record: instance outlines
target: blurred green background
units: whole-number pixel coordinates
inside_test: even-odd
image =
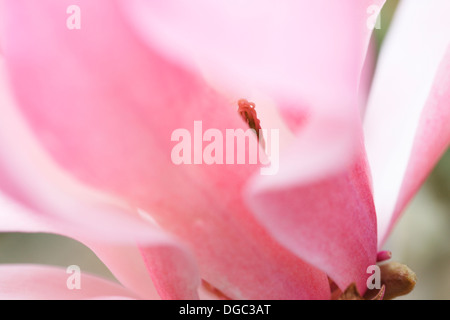
[[[418,283],[415,290],[403,299],[450,299],[450,170],[450,152],[447,151],[403,215],[385,247],[393,252],[393,260],[401,262],[409,266],[418,275]],[[80,266],[82,271],[101,275],[110,279],[115,279],[108,270],[87,247],[68,238],[45,234],[30,234],[8,233],[0,235],[0,263],[32,263],[56,265],[64,267],[74,264]],[[381,29],[375,31],[375,39],[380,46],[388,28],[398,2],[397,0],[389,0],[381,13]]]

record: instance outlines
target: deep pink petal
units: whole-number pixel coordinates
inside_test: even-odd
[[[130,299],[137,298],[134,294],[116,283],[91,275],[82,272],[80,280],[80,289],[69,289],[67,283],[72,284],[70,277],[74,274],[68,272],[64,269],[55,267],[34,265],[0,265],[0,299],[5,300],[77,300],[94,299],[104,297],[112,297],[116,296]]]
[[[367,168],[364,149],[361,145],[362,137],[359,120],[355,118],[355,105],[364,103],[364,96],[370,72],[371,54],[366,61],[367,68],[360,83],[359,77],[372,30],[367,27],[369,15],[375,12],[367,10],[373,5],[380,9],[384,2],[360,1],[352,3],[353,19],[345,18],[346,25],[339,24],[341,30],[351,26],[359,35],[353,35],[354,47],[346,46],[347,42],[342,41],[341,51],[333,51],[333,41],[328,42],[328,50],[334,53],[329,58],[347,69],[344,78],[338,78],[344,74],[331,67],[326,67],[329,82],[321,80],[322,95],[305,86],[299,91],[301,99],[279,100],[282,111],[287,118],[291,128],[301,128],[295,141],[289,146],[290,150],[281,155],[280,170],[276,176],[265,178],[256,178],[249,188],[249,203],[258,219],[262,222],[275,238],[303,259],[321,268],[344,290],[351,282],[356,282],[361,293],[366,289],[367,267],[376,262],[376,219],[372,196],[370,174]],[[320,73],[314,72],[312,77],[309,69],[305,68],[297,72],[296,77],[307,77],[314,87],[315,75],[320,80]],[[346,15],[344,7],[351,2],[339,2],[341,17]],[[321,36],[313,29],[310,34],[320,39],[328,39],[330,34]],[[356,57],[348,52],[342,53],[351,47],[358,53]],[[308,46],[312,43],[300,35],[301,43]],[[309,109],[304,116],[298,114],[301,109]],[[360,102],[356,97],[356,86],[360,91]],[[295,65],[287,59],[287,64],[295,69]],[[301,59],[305,57],[296,52],[296,58]],[[351,70],[357,70],[358,76],[354,77]],[[354,151],[355,145],[359,153],[355,158]],[[345,36],[339,35],[340,40],[352,32],[348,32]],[[321,61],[321,56],[316,59],[307,61]],[[329,18],[328,23],[332,24],[333,19]],[[327,25],[319,19],[320,24]]]
[[[177,261],[175,265],[173,256],[178,253],[174,253],[173,246],[161,246],[157,247],[145,246],[141,246],[140,251],[147,267],[152,275],[153,282],[162,299],[173,299],[177,300],[184,299],[192,299],[192,297],[198,298],[198,290],[200,286],[200,278],[196,278],[191,281],[184,281],[197,273],[196,265],[195,261]],[[168,270],[167,266],[171,267],[170,271]]]
[[[374,187],[374,197],[378,220],[379,247],[383,244],[393,224],[402,210],[448,145],[449,138],[448,123],[449,119],[448,94],[449,54],[450,34],[445,30],[450,30],[450,21],[446,14],[450,9],[450,2],[442,0],[432,4],[418,1],[405,1],[400,3],[380,55],[364,124],[367,153],[372,172]]]
[[[171,161],[171,132],[178,128],[192,129],[193,121],[201,119],[205,128],[244,128],[244,124],[237,114],[235,108],[209,88],[202,79],[172,64],[140,43],[125,25],[114,4],[109,1],[79,1],[83,14],[83,25],[81,30],[72,31],[60,26],[58,18],[71,1],[42,1],[38,4],[31,1],[3,1],[7,8],[5,21],[4,52],[18,99],[37,136],[58,162],[85,182],[122,197],[132,205],[151,212],[158,224],[183,239],[196,254],[202,277],[227,295],[234,298],[326,298],[330,295],[326,274],[300,260],[274,242],[254,220],[244,205],[241,194],[245,180],[258,168],[247,166],[175,166]],[[123,218],[120,214],[107,218],[107,210],[103,216],[97,213],[94,218],[86,217],[86,224],[94,223],[103,229],[118,230]],[[126,224],[121,232],[139,235],[143,228]],[[149,265],[150,270],[161,270],[161,265]],[[167,279],[159,278],[158,286],[167,283]],[[174,294],[173,287],[161,295]],[[76,219],[76,213],[66,215]],[[188,291],[192,286],[181,286]]]
[[[382,262],[391,259],[392,255],[392,252],[388,251],[379,251],[377,255],[377,262]]]
[[[331,122],[307,128],[310,132],[299,136],[292,149],[280,158],[280,171],[277,175],[265,177],[256,177],[248,187],[248,201],[256,216],[266,227],[274,237],[304,260],[319,267],[331,277],[342,290],[355,281],[361,293],[366,290],[367,267],[376,262],[376,218],[364,150],[359,140],[359,153],[352,156],[352,148],[341,143],[346,140],[338,134],[347,131],[336,127],[336,123]],[[356,120],[347,126],[355,125]],[[320,134],[325,139],[319,140]],[[334,166],[329,166],[331,160]]]
[[[359,81],[359,74],[372,30],[367,27],[369,5],[378,5],[379,10],[384,2],[367,1],[330,3],[298,1],[276,8],[265,2],[251,3],[199,1],[184,3],[185,7],[169,2],[159,3],[136,0],[126,3],[134,23],[144,40],[153,45],[157,43],[175,59],[182,59],[188,65],[194,61],[205,69],[207,74],[224,86],[231,86],[231,91],[250,87],[273,93],[278,99],[279,105],[290,127],[296,129],[313,120],[298,111],[308,109],[316,119],[318,113],[333,118],[328,112],[332,109],[352,108],[355,104],[354,97]],[[261,188],[261,178],[255,184],[257,189],[284,188],[319,179],[345,165],[352,155],[344,153],[352,150],[347,144],[353,131],[342,126],[341,130],[348,134],[337,135],[343,140],[334,139],[335,131],[326,132],[320,137],[309,135],[311,145],[326,141],[332,151],[316,147],[294,146],[299,155],[286,159],[291,165],[289,170],[283,170]],[[364,169],[360,182],[364,200],[357,211],[365,214],[367,218],[359,222],[356,215],[351,218],[353,228],[357,229],[361,225],[366,233],[356,235],[347,250],[344,260],[352,256],[348,261],[330,263],[338,254],[330,255],[330,249],[320,253],[309,251],[306,255],[318,257],[315,262],[327,260],[326,266],[315,264],[332,273],[342,287],[357,279],[360,289],[365,283],[365,271],[368,264],[374,263],[376,255],[376,226],[369,182]],[[260,216],[268,209],[266,200],[275,203],[281,198],[268,199],[266,193],[261,192],[260,196],[253,199],[256,214]],[[274,216],[266,226],[270,231],[278,223],[272,224],[281,213],[273,209],[269,214]],[[363,255],[354,254],[360,242],[365,242],[368,249]],[[286,239],[289,248],[298,254],[297,241]],[[353,199],[355,192],[348,192],[345,198],[352,199],[358,207],[358,200]],[[325,227],[321,241],[328,235]],[[282,236],[288,238],[293,234],[289,232]],[[286,14],[286,7],[295,14]],[[352,272],[348,272],[348,266],[353,264]],[[225,85],[216,78],[228,81]],[[313,150],[317,156],[309,157]],[[328,193],[321,189],[317,194]],[[333,153],[344,144],[343,149]],[[341,242],[340,246],[344,247],[348,244]],[[260,32],[269,28],[269,33]],[[298,224],[292,224],[293,231]],[[290,224],[294,220],[286,219]],[[294,199],[298,194],[291,194]],[[228,23],[214,23],[219,21]]]

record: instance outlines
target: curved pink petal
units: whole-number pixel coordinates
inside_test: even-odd
[[[142,298],[149,299],[158,299],[160,298],[155,289],[149,273],[145,265],[137,245],[114,245],[90,240],[83,243],[93,250],[119,281],[127,288],[133,290],[134,294]],[[49,219],[39,216],[3,195],[0,195],[0,232],[34,232],[57,233],[65,235],[61,226],[53,226]]]
[[[346,130],[337,126],[337,120],[308,126],[309,132],[299,135],[292,149],[280,156],[280,171],[277,175],[255,178],[248,187],[248,202],[256,216],[277,240],[304,260],[320,268],[329,275],[340,288],[344,289],[355,282],[362,293],[366,290],[367,267],[375,263],[377,254],[376,219],[371,190],[369,173],[361,137],[359,141],[359,152],[354,154],[354,145],[343,144],[346,138],[339,135],[346,135]],[[346,127],[355,125],[358,120],[348,122]],[[360,117],[355,111],[355,119]],[[332,158],[333,165],[329,166]]]
[[[36,143],[14,108],[15,104],[8,90],[9,86],[5,78],[4,61],[0,58],[0,108],[2,115],[0,119],[0,188],[21,205],[5,197],[0,199],[0,231],[35,232],[46,232],[55,233],[71,237],[85,244],[92,249],[122,283],[145,299],[158,297],[136,242],[152,250],[163,246],[165,254],[155,254],[150,259],[161,264],[166,268],[164,274],[158,276],[165,279],[166,288],[159,287],[159,291],[179,289],[176,296],[191,299],[199,297],[191,288],[199,285],[198,273],[190,252],[175,239],[163,231],[145,222],[138,214],[132,215],[132,211],[111,198],[97,193],[81,185],[58,170]],[[177,268],[180,264],[189,269],[191,273],[180,273]],[[190,289],[183,291],[182,283]]]
[[[404,207],[448,145],[449,138],[448,123],[449,119],[448,106],[448,47],[450,43],[450,34],[445,31],[450,29],[450,21],[446,14],[450,9],[450,2],[443,0],[438,0],[432,4],[418,1],[405,1],[400,4],[381,52],[364,123],[367,151],[373,177],[375,206],[377,211],[378,223],[379,247],[383,244],[393,224]]]
[[[184,281],[197,273],[196,265],[196,261],[187,261],[183,264],[181,260],[176,264],[173,263],[173,248],[170,246],[161,246],[157,247],[145,246],[141,246],[139,248],[146,265],[150,272],[154,284],[158,291],[158,292],[162,299],[174,299],[176,300],[198,298],[198,292],[200,285],[200,280],[198,277],[190,281]],[[171,267],[170,271],[166,268],[169,266]]]
[[[376,66],[376,48],[377,44],[374,37],[372,37],[368,48],[364,65],[361,72],[361,76],[359,80],[358,93],[358,100],[361,117],[361,119],[364,119],[367,107],[367,103],[370,93],[372,81]]]
[[[32,213],[22,206],[13,201],[9,198],[1,193],[0,194],[0,232],[50,232],[51,228]]]
[[[135,245],[125,245],[106,243],[98,241],[83,241],[84,244],[89,247],[108,268],[118,281],[125,287],[133,291],[139,298],[155,300],[164,299],[198,299],[198,294],[196,291],[199,286],[198,271],[195,263],[189,255],[182,251],[178,243],[166,241],[166,243],[147,243],[146,247],[149,252],[157,252],[149,258],[151,262],[160,264],[164,266],[164,271],[149,269],[137,244]],[[160,285],[156,286],[154,279],[164,279],[164,285]],[[184,272],[177,269],[180,264],[185,267]]]
[[[155,288],[137,245],[123,244],[112,244],[90,239],[87,240],[84,236],[65,229],[71,229],[64,225],[55,225],[50,219],[40,216],[3,195],[0,195],[0,232],[54,233],[66,236],[75,236],[80,241],[94,251],[99,258],[110,270],[122,285],[131,290],[136,296],[146,299],[161,299]],[[162,247],[170,252],[174,252],[172,248],[165,243]],[[177,279],[176,285],[180,285],[180,279]],[[196,297],[196,293],[188,296],[191,297]],[[181,290],[176,293],[180,296]],[[188,278],[192,277],[193,272]]]
[[[151,45],[156,44],[174,59],[183,60],[187,65],[198,64],[204,69],[206,74],[223,87],[235,92],[244,92],[250,88],[256,88],[274,94],[289,125],[295,129],[322,116],[329,119],[336,115],[338,123],[343,117],[337,113],[348,113],[343,109],[352,109],[355,104],[356,89],[359,85],[359,76],[372,30],[367,27],[370,6],[374,5],[380,9],[384,1],[368,1],[329,3],[304,1],[286,2],[274,8],[269,2],[214,2],[200,1],[177,3],[169,1],[161,3],[136,0],[125,2],[132,21],[145,41]],[[302,144],[289,147],[295,149],[286,160],[290,165],[286,171],[282,169],[275,178],[268,178],[265,184],[258,178],[254,184],[258,196],[253,196],[253,208],[258,217],[266,215],[273,217],[265,225],[279,241],[278,232],[283,233],[283,244],[298,254],[298,242],[293,234],[298,226],[293,219],[283,219],[292,225],[291,233],[282,228],[274,232],[280,213],[277,204],[281,197],[267,198],[266,188],[289,189],[292,184],[297,185],[325,176],[348,165],[352,150],[348,143],[355,131],[342,125],[341,129],[348,134],[337,134],[342,140],[336,139],[335,133],[324,133],[321,137],[308,135],[311,144],[329,140],[331,151],[315,147],[309,148]],[[339,243],[345,252],[345,258],[353,257],[345,262],[334,261],[342,251],[324,250],[320,253],[309,250],[299,256],[333,274],[343,288],[357,279],[359,288],[364,289],[367,265],[374,263],[376,258],[376,226],[369,182],[364,169],[359,181],[362,191],[350,191],[345,195],[366,218],[359,221],[356,214],[351,219],[353,228],[368,231],[355,235],[351,241]],[[362,241],[367,249],[363,254],[354,254]],[[325,227],[322,238],[314,243],[320,247],[328,235]],[[313,150],[318,155],[307,160],[302,159],[305,153],[311,154]],[[288,211],[293,211],[290,202],[282,198]],[[296,193],[290,193],[296,203],[301,197]],[[363,204],[359,205],[358,192],[362,192]],[[331,187],[314,193],[321,194],[329,192]],[[349,189],[353,189],[352,182],[344,182]],[[327,128],[309,124],[307,126],[323,129]],[[348,216],[343,214],[342,223],[346,222]],[[348,272],[348,265],[352,265],[352,272]],[[268,202],[274,205],[269,210]],[[310,221],[317,226],[319,221]],[[314,115],[311,120],[308,111]],[[309,243],[303,248],[310,249]],[[303,167],[310,170],[303,172]]]
[[[350,65],[351,56],[357,54],[360,68],[364,60],[371,33],[373,29],[370,25],[381,9],[385,0],[365,0],[361,1],[345,0],[338,3],[331,3],[325,0],[313,1],[285,1],[275,7],[271,1],[218,1],[212,2],[203,0],[187,1],[166,1],[162,3],[156,1],[132,0],[120,2],[130,16],[131,21],[145,41],[163,50],[172,57],[190,64],[211,65],[220,72],[233,72],[235,81],[243,81],[242,77],[265,83],[272,89],[279,88],[284,91],[300,83],[313,87],[311,83],[312,75],[317,75],[317,81],[321,78],[335,77],[339,74],[349,74],[349,70],[340,73],[335,71]],[[333,65],[339,61],[346,61],[345,66]],[[352,54],[353,47],[358,49]],[[296,91],[303,90],[301,85]],[[310,61],[318,62],[311,65]],[[327,53],[331,50],[333,55]]]
[[[73,273],[67,273],[67,270],[55,267],[34,265],[0,265],[0,299],[5,300],[77,300],[94,299],[104,297],[121,297],[131,299],[137,298],[134,294],[116,283],[91,275],[81,272],[79,281],[69,277],[77,276]],[[79,283],[79,289],[71,286]]]
[[[134,295],[146,299],[161,299],[160,295],[157,293],[150,274],[145,264],[141,253],[137,245],[123,244],[112,244],[90,239],[88,240],[81,236],[77,233],[76,237],[93,251],[97,256],[108,268],[123,286],[133,291]],[[46,219],[38,216],[34,213],[2,195],[0,198],[0,232],[27,232],[31,233],[40,232],[60,234],[66,236],[73,236],[73,232],[63,231],[68,228],[63,225],[54,225],[50,219]],[[183,281],[172,272],[166,272],[169,270],[168,266],[174,265],[173,261],[168,261],[167,255],[173,254],[177,254],[174,249],[178,246],[171,247],[169,244],[162,244],[161,249],[166,257],[167,264],[164,277],[172,277],[173,283],[168,282],[165,287],[160,287],[158,291],[164,293],[167,288],[178,287],[172,298],[190,298],[197,297],[197,293],[191,292],[185,295],[185,291],[178,286],[187,284],[193,286],[197,289],[197,281]],[[186,275],[186,279],[191,279],[196,274],[195,270],[189,270],[192,272]],[[158,263],[158,255],[154,255],[150,260]],[[190,265],[179,260],[177,262],[186,268]],[[152,250],[151,246],[147,245],[148,250]],[[151,274],[156,277],[156,271]],[[166,294],[166,298],[170,298]]]
[[[181,61],[190,68],[201,68],[210,80],[218,85],[221,89],[244,97],[257,90],[282,100],[295,101],[295,103],[283,103],[279,105],[285,115],[287,122],[291,122],[292,116],[302,117],[303,109],[310,107],[317,108],[321,107],[319,101],[325,91],[328,98],[333,101],[341,101],[344,92],[356,90],[372,30],[370,23],[386,0],[366,0],[360,1],[348,0],[331,2],[326,0],[311,1],[301,0],[284,1],[275,5],[272,1],[210,1],[206,0],[184,1],[156,1],[132,0],[119,2],[125,9],[131,23],[145,42],[176,61]]]
[[[71,1],[43,1],[39,3],[23,1],[2,1],[5,5],[4,52],[18,101],[37,136],[57,161],[83,181],[108,192],[121,196],[133,206],[151,212],[159,225],[184,240],[196,254],[202,277],[229,297],[238,298],[329,298],[328,281],[324,273],[297,258],[277,244],[255,221],[243,203],[241,192],[246,179],[257,170],[257,166],[174,166],[170,157],[173,144],[170,139],[173,130],[179,128],[191,129],[194,120],[202,119],[204,128],[216,128],[223,132],[227,128],[244,128],[244,124],[237,114],[235,108],[207,86],[201,78],[171,63],[139,42],[124,23],[114,3],[107,1],[79,1],[83,14],[83,28],[74,31],[60,26],[60,15]],[[86,224],[95,223],[103,229],[118,230],[124,216],[96,213],[94,221],[86,215]],[[121,232],[139,235],[143,228],[124,225]],[[149,264],[149,270],[162,271],[159,264]],[[166,279],[159,277],[157,287],[167,283]],[[64,217],[77,220],[75,211]],[[173,294],[175,289],[168,289],[162,296]],[[187,284],[185,290],[193,288]]]
[[[376,28],[381,28],[385,27],[381,25],[381,11],[386,1],[387,0],[375,0],[351,1],[352,5],[356,7],[356,14],[355,19],[357,19],[357,23],[360,34],[360,38],[362,39],[359,53],[361,54],[361,63],[358,67],[362,68],[363,64],[366,59],[368,54],[370,55],[371,46],[370,42],[373,31]]]
[[[420,117],[420,121],[416,130],[413,147],[411,151],[410,158],[403,180],[390,228],[392,228],[394,223],[399,217],[403,210],[419,188],[443,153],[448,149],[450,142],[450,40],[446,53],[439,67],[430,92]]]

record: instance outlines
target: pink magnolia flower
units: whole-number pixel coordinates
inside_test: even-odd
[[[81,290],[67,290],[65,270],[39,266],[0,266],[0,297],[51,298],[149,298],[180,299],[209,298],[219,293],[234,299],[330,299],[329,277],[343,290],[354,282],[361,293],[366,289],[367,267],[376,263],[378,253],[398,217],[447,146],[450,138],[449,79],[450,66],[448,0],[436,1],[432,5],[417,1],[403,1],[379,59],[367,104],[362,103],[368,83],[361,75],[370,35],[367,7],[384,4],[384,0],[310,1],[286,1],[275,4],[271,1],[241,1],[47,0],[2,0],[0,10],[0,109],[0,188],[14,203],[5,202],[0,213],[1,231],[51,232],[72,237],[91,248],[122,284],[115,284],[83,274]],[[178,128],[191,128],[194,121],[201,120],[205,128],[246,128],[235,105],[241,97],[254,101],[263,128],[279,128],[281,140],[279,173],[269,176],[259,175],[258,165],[175,165],[171,160],[171,133]],[[67,9],[74,1],[80,9],[80,29],[66,27]]]

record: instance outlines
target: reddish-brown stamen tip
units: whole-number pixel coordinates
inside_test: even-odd
[[[238,108],[239,106],[238,112],[243,120],[246,122],[251,129],[255,130],[258,139],[260,143],[263,148],[265,147],[265,143],[263,137],[260,133],[261,128],[260,121],[257,116],[257,114],[255,108],[255,103],[247,101],[246,99],[242,99],[238,100]]]

